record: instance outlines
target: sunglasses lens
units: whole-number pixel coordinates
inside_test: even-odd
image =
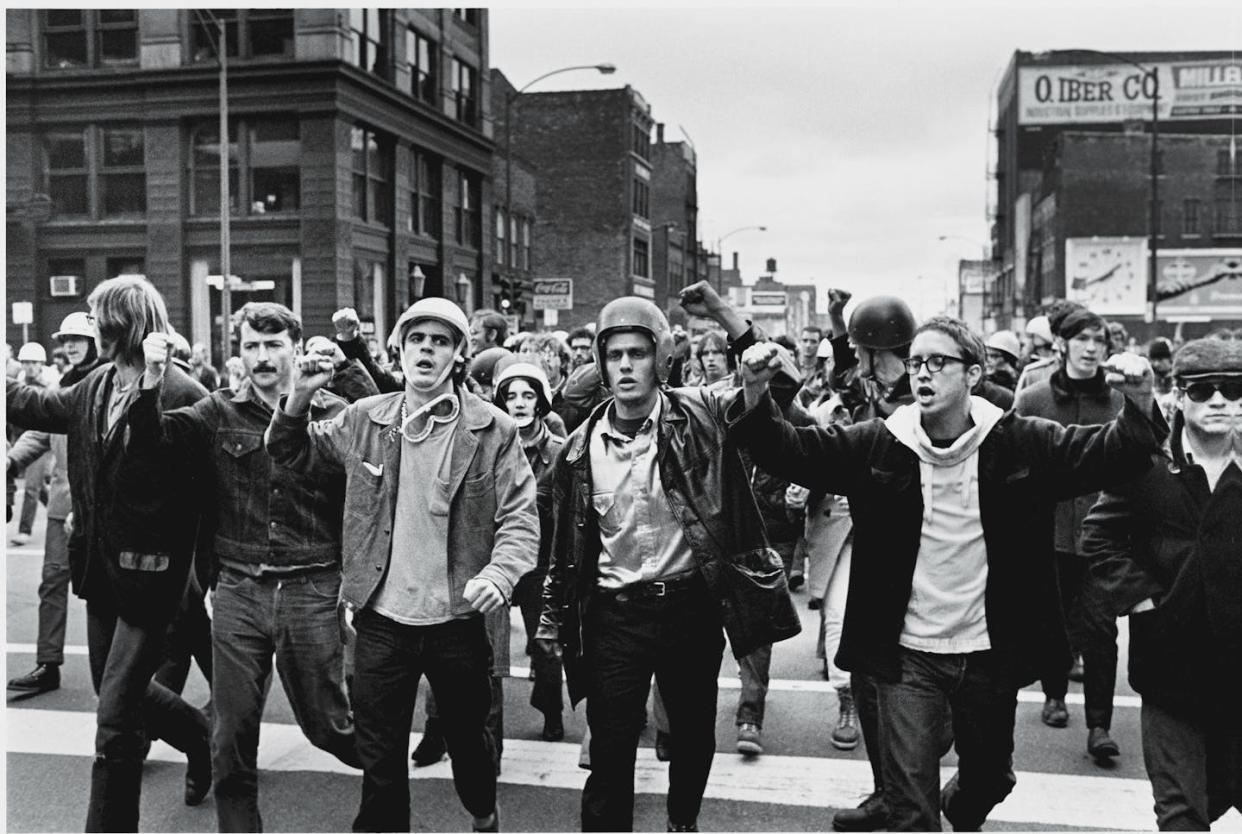
[[[1228,382],[1220,384],[1219,389],[1227,400],[1232,401],[1236,401],[1242,398],[1242,380],[1235,382]]]
[[[1209,383],[1193,383],[1186,386],[1185,391],[1186,396],[1193,402],[1198,403],[1203,403],[1210,399],[1214,394],[1216,389],[1214,385]]]

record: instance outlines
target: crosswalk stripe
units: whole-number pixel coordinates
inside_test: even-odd
[[[828,681],[816,680],[774,679],[769,682],[769,692],[818,693],[835,693],[835,689]],[[1140,708],[1141,700],[1138,696],[1114,695],[1114,708]],[[37,650],[35,644],[23,643],[6,643],[6,654],[34,654]],[[1044,703],[1044,697],[1040,692],[1025,690],[1018,692],[1018,700],[1022,703]],[[718,679],[719,688],[725,690],[739,690],[742,685],[738,677],[725,676]],[[524,679],[529,675],[529,668],[514,665],[510,667],[510,677]],[[87,647],[66,645],[64,650],[66,655],[87,655]],[[1085,703],[1083,695],[1079,693],[1068,693],[1065,699],[1068,704],[1081,705]]]
[[[992,812],[990,819],[1030,826],[1060,825],[1077,829],[1150,830],[1154,823],[1149,783],[1141,779],[1020,772],[1014,793]],[[765,756],[752,760],[728,753],[716,754],[706,798],[823,808],[853,807],[871,790],[870,768],[865,761],[797,756]],[[89,757],[93,754],[94,716],[86,712],[8,708],[6,745],[11,753]],[[582,787],[587,773],[577,766],[578,744],[506,739],[502,783],[574,790]],[[265,771],[291,771],[359,774],[328,754],[309,745],[295,725],[263,723],[258,765]],[[657,761],[651,748],[639,749],[635,785],[642,794],[664,794],[667,790],[667,766]],[[411,778],[445,780],[452,778],[448,761],[425,768],[411,769]],[[152,747],[151,759],[181,763],[184,756],[161,742]],[[1233,812],[1213,829],[1242,831],[1242,817]],[[942,769],[942,779],[948,780],[952,769]],[[421,735],[411,734],[410,745],[416,744]]]

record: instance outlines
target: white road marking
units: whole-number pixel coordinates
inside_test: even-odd
[[[1109,777],[1020,772],[1015,792],[990,815],[990,819],[1036,826],[1057,825],[1078,829],[1151,830],[1154,826],[1151,792],[1146,780]],[[730,753],[717,753],[706,793],[707,798],[822,808],[853,807],[871,788],[870,768],[865,761],[795,756],[765,756],[751,761]],[[7,712],[7,751],[13,753],[89,757],[93,754],[94,716],[86,712],[10,708]],[[587,773],[578,767],[578,744],[506,739],[502,783],[577,790],[581,790]],[[331,772],[355,775],[359,774],[308,743],[295,725],[263,723],[258,766],[267,771]],[[635,790],[648,795],[667,792],[667,766],[655,760],[652,748],[638,750]],[[410,771],[411,778],[446,780],[452,778],[448,761]],[[184,756],[161,742],[152,746],[151,759],[181,763]],[[1233,811],[1214,826],[1214,830],[1242,831],[1242,816]],[[410,745],[416,744],[420,734],[411,734]],[[944,768],[942,778],[947,780],[953,771]]]
[[[769,682],[769,692],[831,693],[835,695],[835,688],[826,681],[816,680],[774,679]],[[1117,695],[1114,698],[1114,708],[1139,708],[1142,700],[1137,696]],[[23,643],[6,643],[6,654],[34,654],[37,650],[35,644]],[[1044,703],[1044,697],[1041,692],[1026,690],[1018,692],[1018,701],[1024,703]],[[739,690],[741,685],[739,678],[730,676],[718,678],[718,688],[725,690]],[[525,679],[529,674],[529,668],[513,665],[510,669],[510,678]],[[87,655],[87,647],[66,645],[64,650],[67,655]],[[1082,693],[1068,693],[1065,700],[1069,704],[1081,705],[1085,703]]]

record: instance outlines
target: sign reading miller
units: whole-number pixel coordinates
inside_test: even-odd
[[[1103,123],[1150,120],[1157,79],[1135,66],[1124,64],[1081,64],[1049,67],[1026,67],[1019,70],[1019,124],[1026,125],[1082,123]],[[1158,112],[1160,120],[1199,119],[1242,114],[1242,60],[1215,60],[1211,61],[1149,64],[1158,76]]]

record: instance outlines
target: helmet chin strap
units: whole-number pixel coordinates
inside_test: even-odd
[[[416,390],[424,393],[432,391],[438,388],[447,378],[453,370],[458,359],[464,356],[465,341],[463,340],[457,347],[452,360],[448,363],[435,380],[434,382],[429,383],[417,381],[413,379],[407,379],[408,384]]]

